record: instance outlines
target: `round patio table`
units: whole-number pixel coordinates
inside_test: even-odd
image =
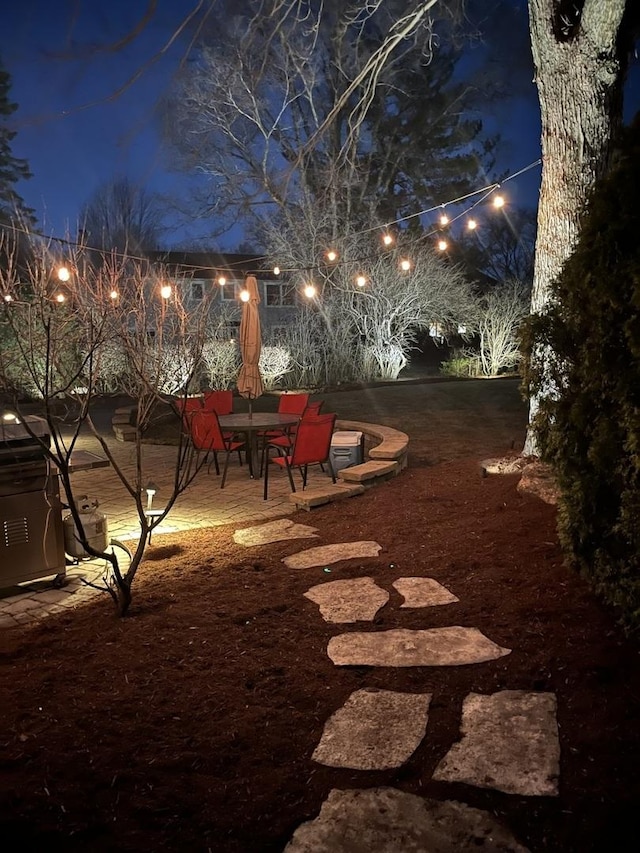
[[[250,474],[253,478],[259,470],[257,438],[259,432],[269,430],[286,430],[286,427],[296,425],[299,421],[301,416],[293,414],[255,412],[249,413],[241,413],[219,416],[220,426],[224,432],[239,432],[245,434],[249,451],[249,459]]]

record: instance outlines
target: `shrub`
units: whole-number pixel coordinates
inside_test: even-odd
[[[525,333],[529,354],[527,378],[530,389],[543,395],[534,425],[543,457],[553,465],[562,493],[559,508],[559,533],[570,561],[586,575],[606,601],[616,606],[627,631],[640,631],[640,240],[640,209],[636,190],[640,183],[640,123],[636,127],[626,133],[617,163],[608,177],[597,186],[590,202],[577,247],[553,287],[551,305],[544,315],[533,318]],[[541,353],[547,353],[544,370],[539,367]]]

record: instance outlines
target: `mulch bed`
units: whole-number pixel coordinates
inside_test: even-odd
[[[315,816],[330,789],[387,785],[424,796],[455,799],[494,812],[531,851],[590,851],[629,849],[623,839],[634,836],[640,789],[640,665],[637,647],[622,636],[611,613],[598,603],[581,579],[563,565],[555,532],[555,509],[516,490],[517,476],[481,478],[476,458],[410,470],[360,497],[296,516],[296,520],[319,527],[319,538],[244,549],[232,543],[230,526],[155,538],[135,584],[131,616],[119,621],[107,597],[27,629],[5,630],[0,636],[2,673],[0,707],[2,841],[11,849],[83,851],[282,851],[298,824]],[[462,701],[469,692],[489,693],[504,689],[556,692],[562,757],[559,798],[518,797],[464,785],[431,782],[432,770],[458,736]],[[490,663],[457,667],[400,669],[333,666],[325,651],[331,635],[365,629],[367,625],[328,626],[303,593],[316,582],[369,575],[392,594],[370,629],[472,625],[513,653]],[[434,693],[425,740],[409,761],[397,771],[361,772],[323,767],[310,759],[328,717],[359,687]],[[282,557],[314,545],[371,538],[383,545],[380,557],[305,570],[286,569]],[[405,611],[390,582],[401,576],[433,576],[461,599],[456,605]]]

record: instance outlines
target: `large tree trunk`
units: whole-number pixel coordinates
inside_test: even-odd
[[[621,121],[624,63],[618,47],[619,33],[627,0],[529,0],[531,40],[541,112],[542,130],[542,176],[538,214],[538,225],[531,309],[535,313],[543,311],[548,301],[551,283],[572,251],[578,235],[581,214],[594,183],[607,172],[610,162],[612,137]],[[530,427],[523,452],[526,455],[538,455],[535,440]],[[538,399],[533,397],[530,402],[530,425],[538,408]],[[543,352],[536,357],[544,359]]]

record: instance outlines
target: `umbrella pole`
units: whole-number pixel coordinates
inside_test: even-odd
[[[249,418],[251,421],[252,417],[252,399],[253,398],[249,397]]]

